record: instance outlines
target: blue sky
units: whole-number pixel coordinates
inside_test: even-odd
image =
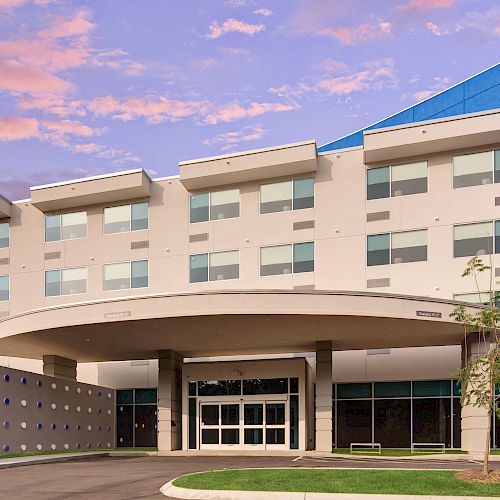
[[[51,0],[0,0],[0,193],[14,200],[30,196],[28,186],[143,166],[153,177],[177,174],[180,160],[275,145],[313,138],[320,145],[405,108],[500,61],[500,4],[494,0],[251,0],[111,0],[87,1]]]

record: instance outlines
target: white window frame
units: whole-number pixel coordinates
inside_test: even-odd
[[[44,294],[46,299],[50,299],[56,297],[66,297],[71,296],[86,295],[88,292],[88,266],[75,266],[67,268],[45,269],[44,272]],[[72,294],[62,294],[62,272],[68,270],[75,270],[77,269],[85,269],[85,275],[86,291],[84,292]],[[47,272],[53,272],[58,271],[60,276],[59,281],[59,294],[55,295],[47,296],[46,293],[46,284],[47,286],[46,278]]]
[[[133,232],[134,233],[142,231],[149,231],[149,201],[142,201],[140,202],[128,203],[109,206],[103,208],[102,225],[102,231],[104,236],[107,236],[119,234],[129,233]],[[126,231],[120,231],[108,233],[105,231],[106,225],[105,213],[107,209],[110,209],[122,207],[126,207],[129,206],[129,220],[128,218],[129,225],[129,229]],[[145,202],[148,206],[148,227],[146,228],[132,230],[132,205],[144,204]]]
[[[88,214],[87,210],[81,210],[77,211],[66,212],[54,213],[46,213],[44,219],[44,242],[47,244],[55,243],[59,241],[70,241],[83,239],[88,237]],[[62,215],[75,214],[77,213],[85,213],[86,221],[86,232],[85,236],[82,236],[74,238],[62,238],[63,234]],[[54,216],[58,216],[60,221],[59,225],[60,231],[60,235],[61,237],[57,240],[46,241],[46,218]]]
[[[240,271],[241,267],[240,254],[239,248],[232,249],[224,250],[209,252],[202,252],[193,254],[189,254],[189,264],[190,262],[192,256],[202,255],[206,254],[208,263],[207,269],[208,273],[206,281],[191,282],[190,279],[191,267],[189,265],[188,272],[189,275],[188,278],[189,285],[196,285],[202,283],[215,282],[230,281],[234,281],[240,279]],[[210,266],[211,254],[225,253],[227,252],[238,252],[238,274],[239,274],[238,278],[230,278],[219,280],[210,280],[210,270],[211,264]]]
[[[150,280],[150,259],[136,259],[129,261],[121,261],[104,263],[102,266],[102,290],[104,293],[121,291],[134,290],[143,290],[149,288]],[[105,266],[110,265],[114,265],[116,264],[129,264],[129,287],[127,288],[113,289],[109,290],[105,290],[104,286],[105,280]],[[136,287],[132,288],[132,263],[137,262],[142,262],[145,261],[148,263],[148,287]],[[111,234],[116,234],[115,232]]]
[[[316,206],[300,209],[295,209],[294,187],[293,185],[294,181],[299,180],[313,179],[313,194],[314,204],[316,201],[316,180],[314,176],[308,176],[306,177],[301,177],[297,178],[271,182],[259,184],[259,215],[267,215],[281,213],[293,212],[297,210],[303,210],[314,209]],[[276,184],[284,183],[285,182],[292,182],[292,196],[291,198],[292,202],[292,206],[291,210],[262,213],[261,210],[261,187]]]
[[[293,253],[294,248],[293,248],[295,244],[312,243],[313,245],[313,249],[314,265],[316,265],[316,240],[308,240],[306,241],[301,241],[289,243],[270,245],[259,246],[259,265],[258,270],[260,278],[267,278],[279,276],[285,276],[297,274],[304,274],[307,272],[301,273],[294,273],[294,261],[293,257],[294,251]],[[290,273],[283,274],[261,275],[261,249],[264,248],[280,247],[282,246],[292,246],[292,259],[291,263],[292,267]],[[316,272],[316,266],[313,271],[306,271],[309,272]]]
[[[231,188],[227,189],[224,189],[212,191],[204,191],[197,193],[189,193],[189,201],[188,203],[189,207],[188,214],[188,218],[189,224],[201,224],[209,222],[217,222],[229,220],[239,219],[241,216],[241,192],[240,188]],[[221,219],[211,219],[211,201],[212,193],[215,193],[227,191],[232,191],[237,189],[238,193],[238,204],[239,208],[238,213],[240,214],[236,217],[228,217]],[[208,194],[208,219],[203,221],[191,222],[191,196],[201,195],[204,194]],[[208,252],[201,252],[204,253],[210,253]],[[198,253],[194,255],[199,255]]]
[[[2,248],[10,248],[11,241],[10,228],[10,221],[0,221],[0,225],[6,224],[7,226],[7,233],[8,245],[5,247],[1,247],[0,250],[1,252]]]

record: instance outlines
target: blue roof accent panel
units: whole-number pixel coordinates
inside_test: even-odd
[[[433,119],[448,117],[500,108],[500,62],[494,66],[444,91],[391,116],[346,136],[321,146],[316,150],[320,153],[363,145],[363,131],[418,122]]]

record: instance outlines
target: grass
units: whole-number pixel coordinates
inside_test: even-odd
[[[369,470],[307,469],[261,469],[229,470],[199,473],[182,476],[174,481],[175,486],[193,489],[257,491],[344,493],[373,494],[441,495],[446,496],[481,496],[500,497],[500,484],[490,484],[467,482],[455,477],[456,471],[406,470]]]
[[[380,456],[389,456],[395,457],[402,456],[415,456],[426,455],[436,453],[441,453],[441,450],[432,450],[434,451],[426,450],[422,450],[412,453],[410,449],[394,448],[396,449],[385,448],[387,449],[382,448]],[[351,454],[354,456],[379,456],[374,450],[373,452],[369,449],[359,449],[354,453]],[[351,455],[350,448],[338,448],[332,450],[332,453],[341,454],[346,454]],[[445,454],[465,454],[466,452],[459,450],[449,450],[445,450]]]
[[[29,456],[39,456],[57,454],[70,454],[77,453],[94,452],[98,451],[102,452],[119,451],[149,452],[153,452],[158,451],[157,448],[127,448],[107,448],[91,449],[69,450],[50,450],[39,452],[26,452],[8,453],[0,454],[0,459],[9,458],[15,458]]]

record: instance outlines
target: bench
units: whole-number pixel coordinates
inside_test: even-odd
[[[445,453],[445,443],[411,443],[411,452],[412,454],[417,452],[422,453]]]
[[[353,454],[354,452],[367,453],[381,454],[381,444],[379,443],[350,443],[350,453]],[[359,448],[356,451],[355,448]]]

